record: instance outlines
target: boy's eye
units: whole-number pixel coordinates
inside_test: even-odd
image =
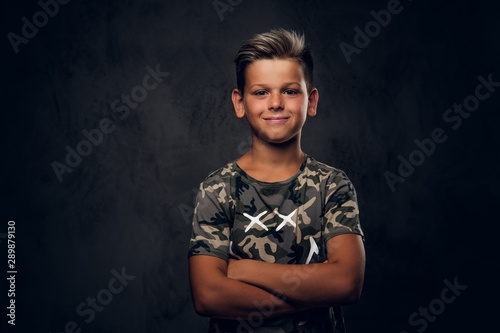
[[[299,93],[295,90],[294,90],[289,89],[285,91],[285,94],[289,94],[291,95]]]
[[[264,91],[257,91],[253,94],[260,96],[265,95],[266,92]]]

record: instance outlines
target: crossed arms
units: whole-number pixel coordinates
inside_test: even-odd
[[[272,304],[273,310],[270,317],[293,313],[316,307],[354,303],[359,299],[363,283],[365,262],[365,254],[361,236],[356,234],[344,234],[333,237],[326,243],[328,259],[325,263],[319,263],[304,265],[293,265],[269,263],[248,259],[226,261],[216,257],[205,255],[194,255],[189,258],[189,273],[193,300],[196,312],[201,315],[217,318],[236,319],[242,316],[246,316],[259,308],[259,304]]]

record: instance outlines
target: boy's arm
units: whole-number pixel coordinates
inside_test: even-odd
[[[281,295],[274,294],[252,285],[233,279],[227,278],[227,269],[228,265],[226,261],[217,257],[206,255],[194,255],[189,258],[189,272],[192,295],[196,312],[201,315],[217,318],[232,319],[241,319],[246,320],[248,315],[259,311],[264,313],[266,317],[272,317],[302,311],[312,307],[300,305],[296,305],[286,302]]]
[[[201,315],[217,318],[232,319],[247,319],[250,314],[261,311],[267,317],[277,316],[309,309],[303,305],[296,305],[289,303],[284,299],[262,289],[227,277],[227,261],[221,257],[229,252],[230,220],[226,212],[231,210],[229,206],[230,199],[226,195],[230,192],[225,190],[224,181],[215,175],[203,182],[197,196],[193,222],[193,232],[190,243],[189,272],[193,302],[197,313]]]
[[[230,260],[228,267],[228,277],[259,287],[269,292],[276,291],[284,295],[289,301],[312,306],[324,306],[336,304],[341,305],[355,302],[359,299],[363,283],[365,262],[365,254],[361,236],[356,234],[343,234],[331,238],[327,243],[328,261],[324,263],[319,263],[304,265],[292,265],[268,263],[249,259],[243,260]]]

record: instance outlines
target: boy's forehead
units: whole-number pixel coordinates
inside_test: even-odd
[[[256,84],[261,84],[284,81],[296,82],[301,84],[305,83],[305,79],[302,67],[297,61],[289,58],[284,59],[263,59],[255,61],[248,66],[246,70],[246,83],[251,85]]]

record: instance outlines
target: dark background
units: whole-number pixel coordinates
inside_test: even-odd
[[[12,332],[62,332],[67,322],[74,321],[83,332],[205,332],[209,320],[195,315],[190,296],[186,256],[191,227],[188,223],[194,200],[194,190],[207,174],[245,152],[249,133],[246,121],[235,118],[229,95],[236,84],[232,58],[244,39],[279,25],[305,32],[315,59],[315,84],[321,93],[317,117],[308,120],[303,131],[303,150],[320,161],[344,169],[356,186],[366,241],[367,263],[363,296],[357,305],[344,307],[348,332],[418,332],[408,321],[410,315],[440,297],[446,279],[469,287],[426,327],[426,332],[475,332],[494,331],[498,306],[498,261],[495,247],[499,200],[498,131],[500,107],[500,88],[455,130],[442,120],[444,111],[474,93],[480,75],[500,82],[499,5],[492,1],[402,1],[403,10],[348,63],[339,47],[340,42],[353,43],[355,25],[362,29],[372,18],[369,11],[386,9],[387,1],[242,1],[220,19],[211,1],[72,1],[59,7],[59,12],[15,53],[7,37],[8,32],[21,33],[23,15],[30,21],[40,7],[34,0],[2,3],[3,26],[2,61],[2,189],[0,229],[2,276],[6,276],[7,220],[16,221],[16,325]],[[448,138],[392,193],[384,177],[384,171],[397,172],[399,154],[405,158],[416,148],[415,139],[424,140],[437,126],[443,129]],[[51,166],[54,161],[64,163],[67,145],[74,149],[84,137],[81,131],[94,129],[106,117],[114,120],[116,128],[59,183]],[[146,66],[156,67],[171,74],[121,121],[111,110],[111,103],[142,83]],[[76,311],[77,306],[108,286],[113,270],[122,271],[136,277],[88,323]],[[2,277],[1,308],[7,307],[7,285]],[[2,309],[2,326],[8,320]]]

